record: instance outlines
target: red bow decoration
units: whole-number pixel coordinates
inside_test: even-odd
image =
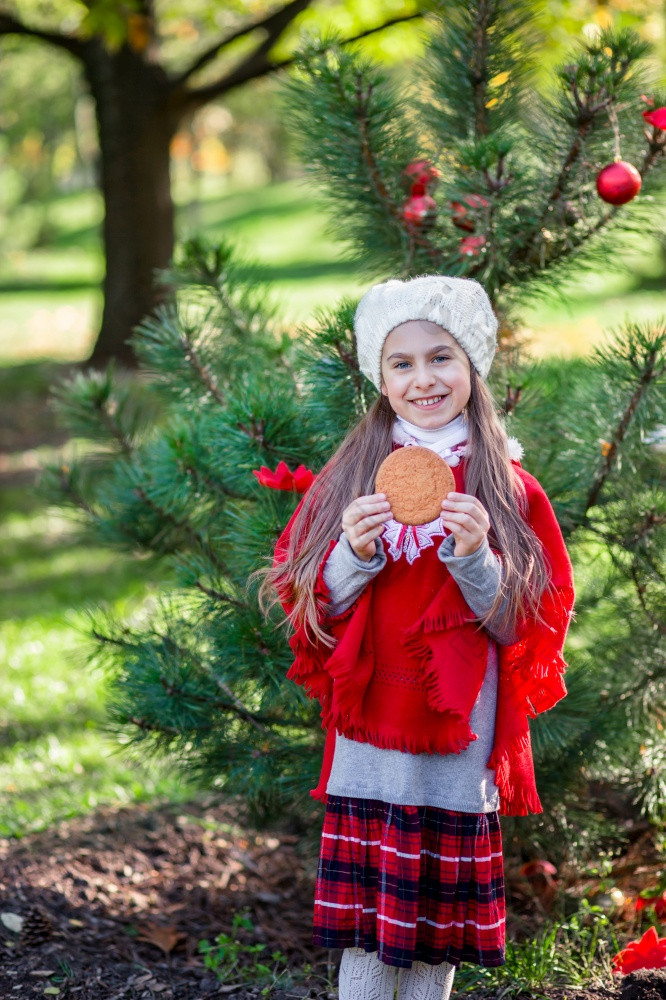
[[[282,459],[278,464],[274,473],[267,466],[261,466],[259,470],[252,470],[261,485],[278,490],[292,491],[302,494],[306,492],[314,480],[314,474],[302,464],[292,472]]]
[[[666,938],[658,938],[656,929],[652,925],[640,940],[630,942],[627,947],[613,957],[613,971],[625,975],[639,968],[661,968],[666,967]]]
[[[645,121],[660,129],[666,129],[666,107],[662,107],[656,109],[642,112]]]

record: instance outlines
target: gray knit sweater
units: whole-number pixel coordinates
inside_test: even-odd
[[[493,746],[497,692],[497,654],[495,641],[491,641],[485,678],[470,719],[471,728],[478,738],[459,754],[411,754],[395,750],[387,750],[351,740],[337,733],[333,763],[326,793],[339,796],[374,799],[401,805],[429,805],[462,812],[479,813],[491,812],[499,808],[499,793],[494,781],[494,771],[485,767]],[[453,556],[454,538],[450,534],[440,545],[438,555],[458,584],[471,610],[478,616],[486,614],[492,604],[500,584],[501,569],[486,540],[478,550],[469,556],[457,557]],[[377,554],[368,562],[358,559],[343,533],[324,566],[324,580],[330,592],[332,614],[339,614],[350,606],[368,583],[384,566],[387,558],[381,540],[377,540]],[[490,623],[487,627],[490,638],[500,642],[511,641]]]

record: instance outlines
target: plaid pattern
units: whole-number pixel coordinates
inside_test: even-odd
[[[328,796],[315,892],[314,943],[331,948],[361,947],[376,952],[384,964],[408,968],[414,960],[436,965],[445,961],[457,967],[463,961],[488,967],[501,966],[505,960],[505,900],[501,832],[498,813],[476,814],[462,813],[429,806],[398,806],[373,800]]]

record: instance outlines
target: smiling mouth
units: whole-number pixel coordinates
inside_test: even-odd
[[[410,401],[419,407],[424,408],[435,405],[445,398],[442,394],[438,396],[430,397],[426,399],[414,399]]]

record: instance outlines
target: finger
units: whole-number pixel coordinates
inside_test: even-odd
[[[446,517],[459,524],[467,526],[471,528],[475,527],[484,531],[488,530],[486,526],[487,522],[485,518],[476,515],[472,512],[453,510],[443,511],[441,518]]]
[[[370,540],[374,540],[382,534],[383,530],[383,525],[371,529],[361,535],[357,536],[356,542],[362,546],[367,545]]]
[[[344,511],[343,517],[347,516],[352,518],[357,521],[365,516],[390,509],[390,503],[386,500],[375,501],[357,500]]]
[[[485,531],[489,529],[490,523],[488,516],[484,508],[480,506],[478,507],[466,504],[447,505],[443,503],[441,516],[447,515],[468,517],[472,519],[477,523],[483,526]]]
[[[486,516],[487,512],[481,503],[475,498],[467,496],[463,496],[458,500],[450,494],[442,501],[442,507],[446,509],[452,509],[472,511],[476,511]]]
[[[372,516],[362,518],[361,520],[345,523],[344,517],[342,524],[345,531],[349,529],[357,536],[378,525],[382,525],[392,518],[389,510]]]
[[[479,503],[478,498],[470,494],[467,494],[455,491],[450,491],[447,495],[447,499],[469,501]]]

